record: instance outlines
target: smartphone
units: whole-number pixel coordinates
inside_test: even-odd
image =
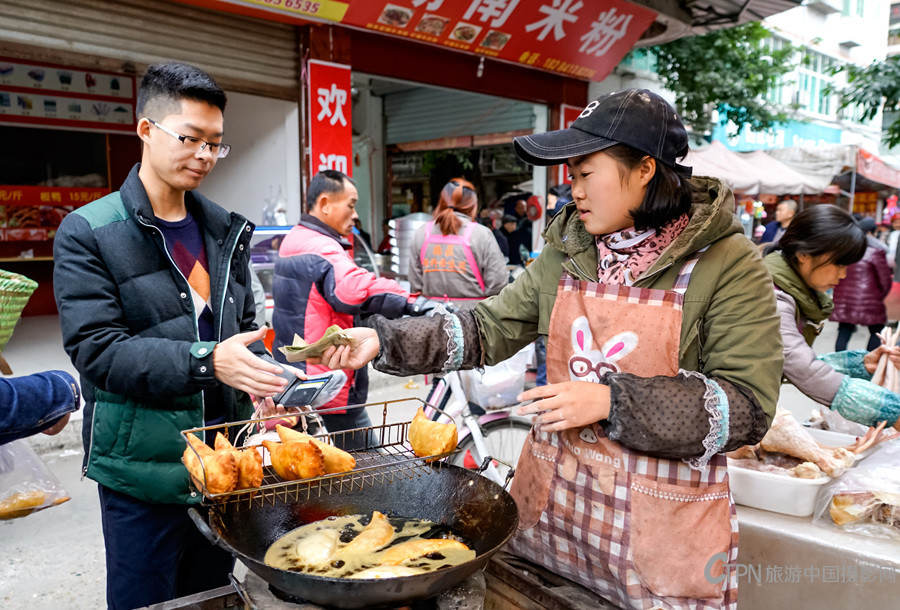
[[[312,379],[302,380],[288,370],[283,369],[283,373],[278,375],[289,381],[288,386],[279,394],[273,397],[275,404],[280,404],[286,407],[293,407],[304,406],[312,404],[319,394],[327,385],[333,375],[319,376]]]

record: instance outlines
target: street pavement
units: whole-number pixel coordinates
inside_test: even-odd
[[[0,521],[0,608],[27,608],[31,610],[86,609],[102,608],[105,604],[105,566],[97,490],[95,482],[81,478],[82,452],[80,438],[80,418],[57,437],[36,436],[34,446],[71,496],[71,500],[59,506],[11,521]],[[18,375],[54,368],[72,369],[62,352],[61,339],[54,343],[53,318],[30,323],[25,319],[4,354]],[[375,373],[372,377],[371,402],[405,398],[424,398],[427,388],[422,377],[398,379]],[[779,404],[792,410],[801,421],[806,419],[814,403],[791,386],[784,386]],[[837,324],[828,323],[816,344],[820,354],[833,350]],[[388,419],[411,419],[416,405],[411,401],[391,411]],[[850,349],[864,349],[867,334],[858,330],[851,340]],[[382,415],[380,407],[369,410],[373,421],[380,422]],[[44,343],[35,347],[36,339]]]

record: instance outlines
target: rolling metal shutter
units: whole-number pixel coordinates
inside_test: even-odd
[[[295,28],[290,25],[235,15],[162,0],[1,0],[0,5],[0,41],[133,62],[139,71],[146,65],[166,61],[179,61],[195,65],[209,72],[225,88],[265,94],[296,100],[298,49]]]
[[[393,144],[462,136],[509,132],[519,130],[530,130],[534,128],[534,106],[528,103],[492,96],[422,87],[385,95],[384,102],[387,130],[386,144]]]

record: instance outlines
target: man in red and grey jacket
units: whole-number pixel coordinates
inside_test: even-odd
[[[329,326],[336,324],[344,328],[352,328],[357,314],[378,313],[388,318],[397,318],[403,315],[424,315],[438,304],[420,297],[413,297],[396,282],[386,278],[379,278],[354,263],[352,245],[347,239],[354,226],[358,193],[353,180],[340,171],[324,170],[313,177],[307,193],[307,212],[282,241],[274,273],[273,294],[274,301],[273,322],[275,333],[273,352],[279,361],[286,362],[278,347],[293,343],[294,333],[312,342],[321,337]],[[338,396],[322,408],[327,408],[366,403],[368,387],[367,369],[346,372],[348,379]],[[364,409],[353,409],[322,416],[330,433],[372,425]],[[366,439],[361,435],[344,435],[343,449],[361,448]],[[298,367],[313,375],[328,371],[328,367],[301,363]]]

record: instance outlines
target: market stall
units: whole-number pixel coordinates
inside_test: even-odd
[[[900,188],[900,171],[886,163],[876,155],[857,145],[837,144],[812,147],[792,147],[768,150],[767,154],[812,180],[827,180],[838,188],[841,194],[849,199],[849,209],[873,216],[880,213],[878,195]]]
[[[707,146],[692,149],[685,158],[685,165],[694,166],[694,175],[707,175],[719,178],[726,182],[733,190],[742,194],[753,195],[760,194],[793,195],[821,193],[830,183],[832,176],[825,176],[821,174],[805,174],[776,159],[765,151],[755,151],[747,153],[738,153],[730,150],[721,141],[714,141]]]

